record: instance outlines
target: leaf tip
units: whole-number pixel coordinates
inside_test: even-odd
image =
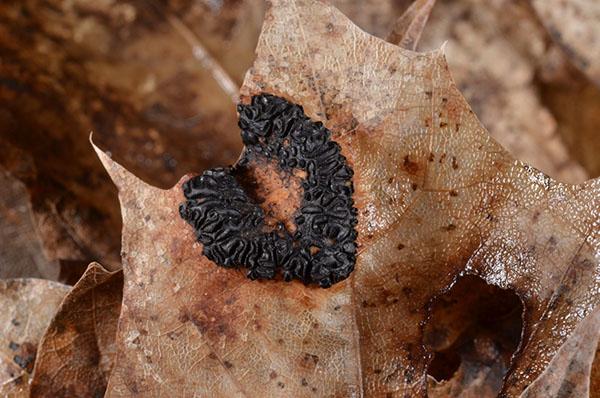
[[[120,192],[122,192],[125,187],[134,184],[146,184],[137,177],[111,158],[110,152],[105,152],[96,145],[93,141],[93,132],[90,132],[89,141],[105,169]]]

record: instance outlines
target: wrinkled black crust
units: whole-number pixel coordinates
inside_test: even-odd
[[[319,122],[312,122],[304,113],[302,107],[272,95],[260,95],[252,98],[252,105],[238,105],[239,125],[246,149],[237,166],[211,169],[185,183],[183,189],[187,201],[180,206],[180,216],[195,228],[199,242],[203,244],[205,257],[224,267],[247,267],[249,279],[273,278],[280,268],[285,280],[299,279],[306,284],[316,283],[325,288],[348,277],[354,268],[356,257],[356,238],[357,210],[353,206],[352,170],[341,153],[339,145],[331,139],[331,133]],[[271,231],[266,229],[264,212],[244,191],[235,178],[236,168],[243,167],[251,156],[277,160],[282,170],[291,173],[293,168],[304,170],[307,177],[301,182],[304,193],[300,209],[294,220],[297,230],[292,234],[282,225]]]

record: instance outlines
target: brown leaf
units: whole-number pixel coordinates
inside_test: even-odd
[[[396,44],[406,49],[412,50],[416,50],[422,33],[427,23],[430,14],[435,3],[435,0],[415,0],[411,5],[404,13],[394,24],[391,31],[386,38],[388,42]]]
[[[545,106],[552,112],[558,124],[557,130],[573,157],[582,164],[591,176],[600,176],[600,159],[597,155],[600,151],[600,142],[597,138],[597,127],[600,123],[600,114],[597,110],[600,106],[600,87],[590,83],[583,73],[571,66],[568,56],[555,46],[546,53],[540,72],[540,93]]]
[[[590,378],[591,368],[600,335],[600,309],[596,309],[581,322],[560,348],[543,373],[521,394],[520,398],[549,397],[588,397],[590,392]]]
[[[0,53],[3,61],[0,65],[0,101],[3,105],[0,114],[0,164],[25,183],[31,198],[36,223],[48,257],[73,266],[87,266],[90,261],[100,259],[109,270],[119,268],[120,221],[114,189],[96,159],[90,158],[88,135],[94,130],[97,140],[107,146],[131,168],[155,184],[171,186],[180,175],[191,170],[234,161],[240,147],[231,99],[196,58],[189,44],[164,16],[173,14],[169,9],[151,7],[152,1],[116,2],[79,1],[70,3],[54,0],[41,3],[29,0],[3,2],[0,6]],[[185,19],[191,26],[210,17],[216,25],[224,21],[211,13],[196,14]]]
[[[115,338],[122,297],[123,275],[121,271],[110,272],[97,263],[91,263],[82,277],[64,299],[40,342],[35,363],[35,370],[31,380],[31,397],[92,397],[103,396],[116,351]]]
[[[327,290],[274,280],[251,282],[241,272],[215,266],[203,254],[192,230],[178,217],[178,205],[184,200],[180,185],[165,191],[147,185],[97,149],[98,154],[119,190],[123,219],[123,264],[126,283],[117,341],[117,360],[108,384],[107,397],[155,394],[231,396],[386,395],[425,395],[430,352],[423,345],[423,324],[427,322],[429,303],[449,288],[461,274],[473,274],[498,287],[514,290],[525,307],[522,340],[509,368],[503,390],[509,396],[518,396],[544,369],[575,327],[597,304],[600,233],[600,180],[578,185],[561,184],[513,158],[487,134],[452,81],[442,52],[420,54],[402,49],[362,32],[338,11],[316,0],[275,1],[268,11],[257,49],[257,59],[242,88],[242,101],[247,103],[252,95],[266,91],[302,105],[306,114],[329,128],[354,170],[355,203],[359,210],[359,252],[353,276]]]
[[[39,341],[61,301],[71,287],[55,282],[38,279],[14,279],[10,280],[0,280],[0,324],[2,328],[0,335],[0,395],[8,398],[29,397],[29,378],[33,368]]]
[[[42,250],[41,243],[36,233],[29,204],[29,199],[25,188],[22,183],[0,170],[0,242],[11,242],[0,246],[0,279],[30,277],[57,280],[59,275],[59,264],[47,260]]]
[[[532,3],[542,22],[547,28],[550,34],[568,56],[569,60],[588,76],[590,80],[600,87],[600,4],[595,0],[534,0]]]
[[[546,94],[540,96],[536,74],[537,68],[546,51],[546,36],[543,28],[537,22],[535,16],[525,2],[505,0],[486,2],[471,0],[441,1],[436,3],[421,39],[420,50],[432,50],[447,42],[446,51],[452,74],[459,88],[492,136],[497,140],[515,157],[539,169],[557,180],[570,183],[581,183],[589,176],[579,163],[583,158],[571,156],[555,117],[545,105]]]
[[[393,25],[397,19],[413,2],[413,0],[366,0],[360,1],[348,0],[334,0],[330,3],[340,10],[362,29],[378,37],[385,37],[391,30]]]
[[[207,0],[195,1],[185,0],[176,2],[162,1],[158,11],[164,14],[171,13],[182,21],[206,50],[227,72],[232,79],[239,87],[244,75],[254,60],[254,50],[264,15],[265,3],[260,0],[233,0],[213,1]]]

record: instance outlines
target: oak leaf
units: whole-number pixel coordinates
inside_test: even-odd
[[[475,113],[491,134],[512,156],[533,166],[559,181],[571,183],[581,183],[590,177],[582,165],[587,166],[586,157],[573,152],[574,145],[566,145],[562,114],[567,110],[577,110],[577,134],[572,134],[566,139],[568,143],[581,137],[582,127],[587,121],[594,126],[593,112],[580,113],[590,101],[588,95],[581,101],[575,99],[583,93],[570,83],[555,91],[561,94],[557,99],[565,99],[559,106],[548,106],[548,90],[540,87],[539,66],[547,68],[553,64],[547,55],[546,30],[538,23],[536,14],[527,3],[510,1],[480,2],[476,0],[460,0],[450,2],[440,2],[434,7],[418,48],[422,51],[435,49],[447,41],[445,51],[453,78]],[[593,152],[592,139],[583,147]],[[564,93],[572,91],[574,95],[564,98]]]
[[[118,188],[123,220],[123,269],[125,281],[117,341],[117,358],[107,387],[107,396],[209,395],[214,396],[377,396],[425,396],[431,351],[424,345],[422,325],[427,322],[431,301],[450,288],[463,275],[475,275],[493,285],[516,292],[525,309],[522,337],[500,389],[505,396],[517,396],[544,371],[571,333],[598,304],[600,248],[600,181],[594,180],[577,186],[559,183],[512,157],[487,134],[452,81],[443,52],[413,53],[366,34],[335,9],[316,0],[274,1],[269,8],[257,48],[257,58],[241,89],[241,102],[248,103],[254,94],[271,93],[303,106],[306,115],[328,127],[354,170],[354,201],[359,210],[357,266],[350,277],[326,290],[278,280],[250,281],[239,271],[218,267],[204,256],[194,233],[178,215],[178,206],[184,199],[181,182],[168,191],[149,186],[97,149],[98,154]]]

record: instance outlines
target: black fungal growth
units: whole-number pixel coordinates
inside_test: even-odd
[[[183,189],[187,201],[180,206],[180,216],[195,228],[198,240],[204,247],[204,255],[221,267],[248,267],[248,277],[252,279],[272,279],[280,269],[285,280],[299,279],[306,284],[316,283],[325,288],[348,277],[354,268],[356,257],[356,238],[357,210],[353,206],[352,170],[347,164],[338,144],[331,140],[331,133],[319,122],[313,122],[304,113],[302,107],[275,96],[263,94],[253,97],[250,105],[238,105],[239,125],[245,150],[237,166],[211,169],[185,183]],[[281,170],[291,175],[294,170],[301,170],[304,177],[301,183],[304,192],[300,207],[294,217],[295,231],[290,233],[281,222],[275,229],[266,225],[264,211],[244,190],[236,178],[239,172],[252,159],[276,160]]]

